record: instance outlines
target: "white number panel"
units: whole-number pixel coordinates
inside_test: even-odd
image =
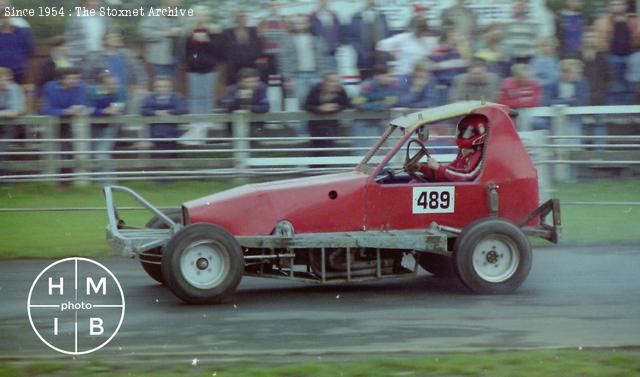
[[[443,213],[454,213],[455,207],[455,186],[439,186],[437,187],[413,187],[412,210],[412,214]]]

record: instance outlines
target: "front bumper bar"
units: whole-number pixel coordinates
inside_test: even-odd
[[[174,222],[161,211],[134,191],[126,187],[120,186],[106,186],[104,190],[108,219],[107,232],[107,241],[113,250],[124,256],[130,257],[134,257],[148,250],[164,246],[175,233],[181,229],[182,224]],[[167,225],[167,229],[138,228],[129,226],[119,217],[113,193],[120,192],[128,195],[156,216]]]

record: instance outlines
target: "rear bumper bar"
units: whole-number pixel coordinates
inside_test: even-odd
[[[550,199],[541,205],[519,223],[517,225],[522,228],[525,234],[542,238],[554,243],[558,243],[561,235],[562,226],[561,225],[561,216],[559,199]],[[539,225],[535,226],[528,226],[526,225],[536,218],[539,218]],[[551,221],[547,220],[548,214],[551,214]]]
[[[106,229],[107,237],[107,241],[114,251],[128,257],[134,257],[148,250],[165,245],[174,233],[175,234],[182,226],[182,224],[174,222],[161,211],[134,191],[126,187],[120,186],[106,186],[104,190],[108,220],[108,224]],[[167,229],[138,228],[127,226],[123,220],[119,217],[113,193],[118,192],[123,193],[131,197],[145,208],[157,216],[167,225]]]

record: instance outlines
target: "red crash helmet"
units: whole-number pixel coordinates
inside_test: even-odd
[[[458,128],[456,143],[459,148],[464,148],[469,149],[484,144],[484,142],[486,135],[488,120],[484,115],[476,114],[472,114],[462,118],[457,127]]]

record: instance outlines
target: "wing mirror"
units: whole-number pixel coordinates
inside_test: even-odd
[[[429,128],[425,125],[419,127],[415,130],[418,139],[424,142],[428,140],[429,138]]]

